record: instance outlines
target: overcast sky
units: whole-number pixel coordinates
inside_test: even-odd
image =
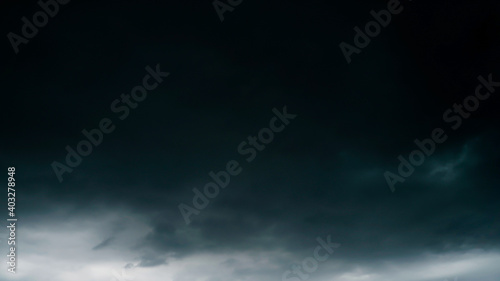
[[[369,11],[387,9],[387,1],[290,1],[279,3],[246,0],[225,13],[222,23],[212,1],[71,1],[63,6],[16,54],[7,36],[11,31],[22,36],[23,17],[31,18],[40,8],[36,1],[3,1],[1,5],[2,109],[1,168],[16,166],[17,274],[7,273],[8,231],[2,226],[0,246],[4,264],[0,280],[41,281],[300,281],[497,281],[500,274],[499,140],[499,87],[454,129],[442,114],[475,93],[478,84],[485,95],[489,89],[477,79],[481,76],[500,82],[499,4],[494,1],[401,1],[402,11],[348,63],[339,46],[342,41],[354,46],[355,26],[363,28],[373,18]],[[388,171],[398,176],[399,154],[406,159],[417,147],[413,140],[431,138],[434,129],[441,128],[447,137],[404,182],[397,182],[393,193],[384,175]],[[86,139],[81,130],[97,129],[104,118],[110,119],[115,130],[103,135],[102,142],[59,180],[53,166],[54,161],[66,165],[67,145],[76,151],[78,142]],[[193,209],[194,188],[201,191],[214,179],[208,174],[226,170],[229,161],[236,161],[241,171],[202,208],[189,215],[189,225],[179,207],[181,203]],[[157,86],[125,116],[112,110],[112,104],[135,87],[143,85],[146,74]],[[249,160],[250,137],[271,126],[270,122],[283,128]],[[328,257],[307,274],[302,261],[314,256],[317,248]],[[335,243],[338,247],[330,253],[319,241]],[[286,274],[299,266],[306,275]],[[150,74],[158,69],[170,75],[161,77]],[[284,110],[295,117],[283,119]],[[7,218],[7,198],[3,216]]]

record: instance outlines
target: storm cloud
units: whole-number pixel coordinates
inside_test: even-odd
[[[16,167],[16,210],[18,218],[18,268],[15,276],[5,270],[0,271],[0,280],[76,281],[85,280],[260,281],[283,280],[283,273],[299,265],[305,275],[292,274],[288,280],[444,281],[496,281],[500,273],[500,232],[498,190],[500,159],[498,122],[499,90],[495,91],[455,131],[443,118],[443,113],[475,92],[479,75],[500,81],[498,2],[471,3],[467,1],[400,1],[405,8],[349,65],[338,45],[354,34],[353,28],[371,20],[370,11],[387,8],[387,1],[361,1],[334,3],[324,1],[275,3],[246,0],[225,14],[223,23],[211,2],[70,1],[37,35],[15,53],[6,37],[2,46],[2,80],[4,99],[1,167]],[[116,127],[61,183],[50,164],[66,157],[65,145],[75,147],[85,136],[80,132],[96,128],[102,118],[114,118]],[[448,138],[403,182],[399,182],[392,193],[383,173],[398,170],[398,155],[408,156],[416,148],[414,140],[428,138],[434,128],[444,128]],[[194,187],[200,190],[213,179],[208,173],[223,171],[230,160],[238,161],[242,169],[188,225],[177,207],[182,203],[192,204]],[[142,83],[146,67],[158,64],[170,75],[122,121],[114,117],[109,104]],[[298,116],[261,149],[250,163],[238,150],[239,144],[269,126],[275,108],[285,108]],[[40,8],[35,1],[1,3],[3,34],[21,31],[23,16],[32,15]],[[303,271],[303,260],[313,256],[320,237],[342,245],[312,272]],[[5,228],[0,239],[0,252],[8,254]]]

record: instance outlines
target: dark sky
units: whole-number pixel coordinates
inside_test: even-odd
[[[123,280],[150,281],[269,281],[274,280],[355,281],[499,281],[500,272],[499,174],[500,162],[498,115],[500,87],[491,86],[491,95],[478,103],[471,113],[444,113],[474,96],[478,85],[483,96],[490,91],[477,77],[500,82],[499,1],[401,1],[402,13],[392,15],[390,23],[348,62],[339,47],[341,41],[354,46],[355,26],[362,28],[373,18],[369,11],[386,9],[388,1],[294,1],[278,2],[242,0],[221,22],[212,1],[74,1],[59,5],[59,11],[25,44],[19,44],[17,55],[8,39],[9,32],[22,36],[23,17],[30,19],[41,9],[37,1],[2,1],[1,82],[3,94],[1,153],[1,168],[16,167],[16,212],[18,219],[18,266],[16,275],[0,270],[0,280],[43,281]],[[241,172],[186,223],[178,205],[193,207],[194,188],[202,191],[212,179],[208,173],[223,171],[229,161],[237,161]],[[428,139],[437,127],[447,135],[404,182],[397,182],[393,193],[384,175],[388,171],[398,176],[399,154],[408,161],[410,153],[418,148],[414,141]],[[115,128],[77,165],[59,180],[53,168],[54,161],[66,166],[67,145],[76,151],[78,143],[86,139],[81,130],[94,130],[107,117]],[[272,119],[286,107],[287,113],[295,115],[273,138],[251,161],[237,147],[269,126]],[[121,94],[127,95],[157,68],[169,74],[124,116],[111,108],[115,100],[124,107]],[[313,255],[319,239],[328,240],[341,246],[306,277],[295,274],[282,275]],[[6,255],[8,233],[3,226],[0,248]]]

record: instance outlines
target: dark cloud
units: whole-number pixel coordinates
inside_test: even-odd
[[[111,270],[127,269],[139,280],[235,280],[279,280],[283,272],[312,254],[319,236],[343,245],[311,276],[311,280],[393,280],[428,281],[460,276],[460,280],[495,281],[500,242],[498,218],[499,120],[497,91],[454,131],[443,119],[443,113],[475,92],[479,75],[499,81],[498,2],[459,2],[401,1],[406,8],[348,65],[339,48],[340,42],[354,43],[354,28],[371,20],[370,11],[386,8],[386,1],[337,3],[323,1],[275,3],[260,1],[244,2],[220,22],[211,2],[70,2],[15,56],[6,38],[1,46],[3,62],[1,79],[4,91],[2,127],[5,133],[0,142],[2,167],[16,166],[19,185],[18,211],[31,233],[24,238],[26,280],[52,276],[37,264],[39,255],[44,255],[52,266],[63,261],[66,270],[49,280],[68,280],[68,271],[81,278],[112,278]],[[407,157],[416,147],[413,140],[429,138],[434,128],[443,128],[449,138],[392,193],[384,177],[384,171],[398,171],[398,154]],[[240,162],[243,171],[187,225],[177,207],[181,202],[192,206],[193,188],[201,189],[210,181],[209,171],[220,172],[231,159]],[[117,130],[104,136],[103,142],[59,183],[50,164],[54,161],[65,162],[65,146],[75,147],[83,139],[82,130],[97,128],[102,118],[111,118]],[[146,66],[156,66],[172,74],[122,121],[111,111],[110,103],[142,82]],[[238,144],[268,125],[274,109],[284,107],[297,116],[250,164],[238,151]],[[2,32],[21,32],[21,17],[36,13],[36,2],[16,3],[2,2]],[[78,257],[68,257],[75,246]],[[54,244],[43,246],[43,238]],[[65,247],[54,247],[58,240]]]

